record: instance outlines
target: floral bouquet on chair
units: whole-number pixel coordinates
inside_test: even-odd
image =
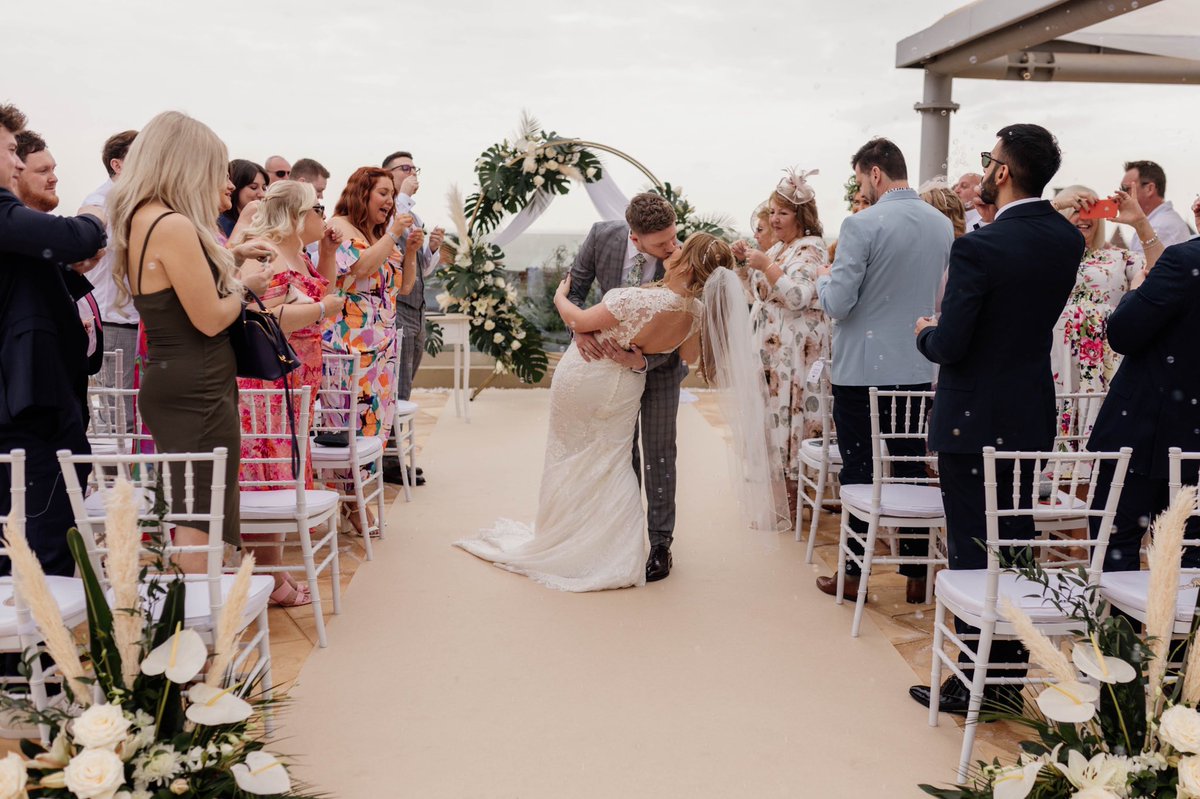
[[[1042,583],[1045,600],[1086,625],[1069,658],[1034,626],[1027,615],[1010,603],[1002,608],[1032,656],[1056,682],[1046,686],[1022,716],[1006,716],[1031,729],[1037,738],[1021,742],[1022,753],[1016,764],[979,763],[974,785],[949,788],[920,785],[927,794],[944,799],[1131,799],[1193,799],[1200,796],[1200,645],[1195,647],[1197,611],[1188,640],[1172,655],[1170,648],[1180,584],[1180,565],[1185,524],[1195,504],[1196,488],[1186,488],[1156,522],[1149,557],[1150,574],[1145,637],[1137,635],[1126,615],[1110,615],[1095,586],[1088,586],[1085,571],[1061,573],[1055,585],[1036,565],[1022,570],[1023,575]],[[1183,659],[1183,672],[1168,674],[1168,662]]]
[[[154,550],[157,569],[144,568],[142,542],[131,485],[119,481],[106,520],[107,564],[113,602],[106,597],[80,533],[72,529],[67,536],[86,591],[89,644],[87,668],[20,525],[10,524],[6,536],[17,588],[45,640],[45,652],[55,661],[69,704],[40,711],[26,699],[0,695],[0,701],[12,715],[41,727],[49,746],[30,740],[21,741],[22,756],[11,752],[0,763],[0,799],[71,797],[79,799],[167,799],[171,797],[312,797],[295,791],[284,763],[265,751],[255,732],[274,700],[254,695],[262,663],[242,683],[235,682],[233,659],[240,635],[238,621],[245,608],[253,565],[252,557],[244,558],[214,630],[214,656],[198,633],[184,627],[185,583],[175,574],[163,573],[163,549]]]

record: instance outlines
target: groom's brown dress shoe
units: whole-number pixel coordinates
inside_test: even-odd
[[[817,578],[816,583],[818,589],[822,592],[833,597],[837,595],[837,574],[827,577],[823,576]],[[844,581],[843,598],[853,601],[856,600],[859,587],[859,577],[847,575]]]
[[[906,603],[919,605],[926,603],[927,583],[925,579],[913,578],[908,578],[906,586]]]
[[[665,545],[657,545],[652,548],[646,567],[646,582],[652,582],[664,579],[669,575],[672,565],[672,558],[669,546]]]

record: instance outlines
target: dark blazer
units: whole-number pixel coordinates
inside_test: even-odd
[[[68,218],[41,213],[25,207],[9,190],[0,189],[0,426],[25,423],[52,424],[52,418],[61,413],[79,414],[85,402],[88,370],[87,339],[75,302],[93,289],[89,281],[62,266],[92,257],[106,242],[104,225],[91,215]]]
[[[1200,238],[1167,247],[1139,289],[1126,294],[1108,320],[1107,331],[1110,347],[1124,356],[1098,415],[1089,442],[1089,450],[1114,451],[1124,446],[1133,447],[1130,470],[1155,478],[1167,478],[1168,448],[1179,447],[1186,451],[1200,451],[1200,259]]]
[[[1055,431],[1055,393],[1050,362],[1053,329],[1073,288],[1085,245],[1081,233],[1045,200],[1010,208],[992,224],[957,239],[951,249],[948,279],[938,326],[925,329],[917,340],[918,349],[932,362],[941,365],[930,426],[929,447],[937,451],[962,454],[979,453],[987,445],[1009,450],[1046,450],[1052,445]]]

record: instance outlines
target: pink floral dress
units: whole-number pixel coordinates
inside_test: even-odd
[[[1077,282],[1055,328],[1051,360],[1056,392],[1106,392],[1110,381],[1120,363],[1120,356],[1112,351],[1107,342],[1106,330],[1108,318],[1130,286],[1131,281],[1144,267],[1144,255],[1123,249],[1087,250],[1079,266]],[[1071,426],[1070,409],[1064,404],[1059,413],[1060,425],[1065,433]],[[1090,431],[1100,404],[1092,403],[1083,431]]]
[[[746,285],[754,304],[751,310],[752,340],[761,354],[768,392],[768,433],[771,452],[776,459],[777,472],[790,480],[799,480],[799,452],[803,439],[820,435],[821,426],[819,402],[815,396],[809,397],[806,385],[807,374],[816,360],[829,355],[824,350],[829,337],[829,321],[819,306],[815,286],[815,271],[828,261],[828,249],[820,237],[811,236],[798,239],[788,244],[776,243],[765,254],[780,265],[784,273],[773,287],[762,272],[750,269]]]
[[[306,385],[311,389],[309,408],[310,426],[322,377],[322,325],[313,324],[288,334],[288,340],[300,361],[300,367],[279,381],[265,381],[248,378],[238,378],[238,389],[282,389],[286,380],[293,391],[298,392]],[[239,475],[240,482],[260,480],[291,480],[290,464],[255,464],[246,462],[248,457],[285,457],[289,455],[290,445],[278,440],[250,439],[242,442],[242,464]],[[308,273],[285,269],[273,275],[262,299],[266,302],[283,297],[293,285],[299,292],[317,302],[325,295],[328,281],[317,272],[307,255],[302,254]],[[265,407],[252,409],[243,405],[241,409],[243,430],[251,430],[254,414],[260,415],[258,429],[262,430],[267,411]],[[310,449],[302,466],[306,488],[313,488],[313,473]],[[283,418],[282,399],[272,401],[271,418]],[[285,316],[293,307],[312,313],[308,304],[294,304],[283,307]],[[246,486],[244,490],[264,490],[270,487]]]

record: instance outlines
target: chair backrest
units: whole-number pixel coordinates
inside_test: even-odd
[[[1091,433],[1093,425],[1108,392],[1063,392],[1056,395],[1057,416],[1054,449],[1067,452],[1084,451]]]
[[[26,492],[25,463],[26,456],[24,449],[14,449],[10,453],[0,454],[0,468],[9,472],[10,498],[10,507],[8,512],[0,515],[0,525],[8,525],[11,519],[23,526],[25,518],[25,496]]]
[[[924,474],[916,477],[917,465],[931,466],[936,462],[936,457],[925,450],[924,444],[928,436],[929,415],[934,395],[933,391],[882,390],[872,387],[869,392],[873,471],[873,483],[877,495],[882,485],[891,484],[924,485],[937,485],[938,478]],[[920,442],[922,455],[891,454],[893,449],[899,452],[909,451],[909,446],[894,446],[901,442],[914,445]]]
[[[98,385],[89,385],[87,392],[87,405],[90,418],[88,433],[89,438],[102,439],[111,439],[117,441],[123,451],[127,450],[126,443],[129,437],[128,432],[125,397],[131,393],[136,396],[136,391],[127,391],[122,389]]]
[[[291,401],[294,419],[289,417],[286,394],[282,389],[239,389],[242,424],[242,472],[241,487],[263,490],[296,490],[297,516],[303,516],[305,509],[305,478],[304,467],[309,439],[311,386],[303,386],[300,390],[291,390]],[[293,453],[293,432],[299,467],[292,475]]]
[[[112,388],[121,387],[125,355],[123,350],[118,349],[110,351],[106,350],[102,355],[101,368],[96,374],[89,377],[89,387],[107,387]]]
[[[806,391],[805,404],[812,398],[818,403],[817,411],[820,419],[821,427],[822,451],[827,452],[835,431],[832,416],[833,399],[831,377],[830,379],[829,335],[827,331],[822,337],[821,356],[813,365],[806,377]]]
[[[994,597],[995,585],[991,583],[1002,568],[1000,554],[1002,549],[1028,547],[1035,555],[1063,548],[1063,539],[1052,536],[1030,539],[1004,537],[1000,520],[1018,518],[1056,522],[1068,516],[1086,528],[1094,517],[1099,520],[1097,536],[1070,540],[1072,546],[1091,551],[1087,568],[1090,582],[1099,578],[1132,451],[1128,446],[1116,453],[1078,452],[1004,452],[985,446],[983,453],[985,503],[990,597]],[[1107,461],[1115,465],[1112,481],[1104,507],[1093,507],[1097,484],[1081,474],[1098,474],[1100,464]],[[1006,481],[1011,470],[1011,488],[1001,497],[998,487],[998,477],[1003,471]],[[1086,499],[1079,497],[1086,488]]]
[[[104,529],[108,504],[118,480],[125,480],[133,486],[137,520],[143,532],[157,538],[166,558],[182,554],[206,554],[207,573],[185,576],[189,583],[206,582],[214,625],[221,607],[221,582],[224,547],[222,532],[224,521],[225,472],[228,455],[226,448],[220,447],[209,453],[75,455],[67,450],[59,450],[58,457],[76,525],[81,534],[93,568],[104,586],[109,586],[103,565],[107,549]],[[167,529],[174,526],[194,527],[198,521],[208,524],[208,539],[204,545],[179,546],[171,542]],[[195,480],[196,465],[211,464],[212,474],[208,508],[204,510],[199,506]],[[85,504],[85,491],[77,472],[78,467],[92,470],[91,489],[87,496],[96,498]],[[180,482],[182,486],[183,507],[179,511],[173,510],[170,500]]]
[[[1185,484],[1195,485],[1197,480],[1197,467],[1200,467],[1200,452],[1184,452],[1178,447],[1169,448],[1168,473],[1169,497],[1172,502],[1178,493]],[[1197,506],[1192,512],[1192,516],[1200,516],[1200,495],[1198,495]],[[1185,482],[1184,471],[1189,472],[1188,478]]]
[[[342,433],[347,434],[351,459],[357,454],[357,439],[359,412],[359,384],[361,377],[361,360],[359,356],[325,353],[322,357],[322,379],[311,424],[313,434]]]

